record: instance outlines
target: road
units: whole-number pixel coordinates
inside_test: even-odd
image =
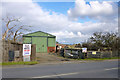
[[[118,78],[118,61],[114,60],[116,61],[99,61],[95,62],[79,63],[67,63],[59,64],[49,65],[51,64],[47,65],[40,65],[40,64],[32,66],[33,67],[28,67],[12,68],[3,68],[3,78]]]

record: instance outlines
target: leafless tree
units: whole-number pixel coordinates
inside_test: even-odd
[[[2,36],[2,40],[9,40],[10,37],[12,37],[12,41],[16,42],[16,40],[17,40],[19,36],[23,34],[22,31],[26,30],[29,31],[31,31],[27,28],[32,26],[18,25],[9,25],[12,23],[20,22],[20,18],[11,18],[7,17],[7,18],[2,19],[5,23],[5,28],[4,26],[5,30],[6,31],[4,31]]]

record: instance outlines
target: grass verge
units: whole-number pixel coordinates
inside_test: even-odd
[[[116,59],[120,59],[120,57],[113,57],[111,58],[93,58],[81,59],[77,59],[80,60],[105,60]]]
[[[0,65],[4,65],[2,66],[7,65],[31,65],[38,64],[38,62],[37,61],[33,61],[31,62],[8,62],[0,63]]]

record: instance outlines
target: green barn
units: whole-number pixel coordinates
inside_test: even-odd
[[[38,52],[42,53],[53,52],[55,52],[56,48],[56,36],[52,35],[51,34],[40,31],[36,31],[38,32],[31,33],[24,35],[23,36],[23,43],[26,44],[36,44],[36,52],[40,53]]]

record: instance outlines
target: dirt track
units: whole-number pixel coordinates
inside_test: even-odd
[[[60,57],[54,54],[42,53],[38,53],[36,54],[37,60],[37,61],[41,63],[42,62],[51,62],[55,61],[55,62],[64,60],[66,58]]]

